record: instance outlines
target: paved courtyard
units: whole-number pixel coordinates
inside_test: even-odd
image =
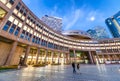
[[[0,72],[0,81],[120,81],[120,73],[119,69],[120,65],[81,65],[80,69],[80,73],[78,70],[76,74],[73,74],[72,71],[72,67],[70,65],[66,65],[52,66],[49,65],[49,66],[37,68],[30,67],[24,68],[20,70],[8,71],[4,72]]]

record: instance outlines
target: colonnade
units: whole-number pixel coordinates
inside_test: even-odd
[[[68,63],[77,62],[77,61],[79,57],[78,58],[76,51],[78,50],[74,49],[70,49],[73,50],[73,57],[71,57],[69,52],[66,52],[58,50],[49,49],[45,48],[41,48],[35,47],[28,45],[27,44],[24,48],[24,50],[22,54],[18,54],[23,57],[23,65],[30,64],[28,65],[35,64],[39,64],[43,63],[50,64],[63,64]],[[108,61],[111,63],[115,63],[115,61],[119,63],[120,57],[120,55],[118,54],[96,54],[96,52],[94,51],[87,51],[87,52],[85,51],[87,55],[87,58],[90,64],[102,63],[106,63]],[[4,59],[4,64],[2,65],[11,65],[11,62],[13,65],[13,58],[18,58],[19,60],[18,56],[16,57],[14,57],[16,53],[17,50],[15,49],[18,47],[18,43],[19,42],[15,41],[11,44],[11,48],[8,54],[7,55],[6,59]],[[18,61],[17,63],[19,63]],[[81,58],[80,59],[81,61]]]
[[[113,63],[120,63],[119,60],[120,62],[120,54],[98,54],[97,57],[98,63],[108,63],[106,62]]]
[[[20,54],[19,53],[19,57],[24,57],[23,58],[23,62],[22,60],[23,64],[23,65],[30,64],[30,65],[33,64],[47,63],[48,64],[56,64],[54,63],[59,64],[60,64],[64,63],[62,64],[69,63],[69,57],[70,59],[69,54],[70,53],[58,50],[49,49],[45,48],[41,48],[35,47],[29,45],[25,45],[25,46],[21,48],[25,50]],[[13,56],[15,55],[17,50],[16,49],[18,46],[18,42],[14,41],[11,46],[9,53],[7,56],[5,60],[4,65],[11,65],[11,62],[14,60],[11,58],[17,58],[15,57]],[[18,61],[20,60],[18,60],[16,60]],[[16,62],[18,63],[20,62]],[[19,59],[21,58],[18,58]]]

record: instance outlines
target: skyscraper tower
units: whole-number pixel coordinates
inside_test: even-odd
[[[120,38],[120,11],[111,17],[106,19],[105,22],[108,27],[108,29],[109,29],[111,33],[114,38]]]
[[[109,34],[108,36],[106,29],[103,27],[99,26],[95,26],[94,28],[87,30],[87,33],[89,33],[93,39],[98,39],[99,40],[100,39],[109,38]]]
[[[61,32],[62,30],[62,18],[54,17],[46,15],[42,17],[42,21],[54,30],[58,32]]]

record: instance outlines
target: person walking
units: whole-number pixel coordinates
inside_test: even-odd
[[[72,65],[73,69],[73,73],[76,73],[75,67],[75,63],[73,61]]]
[[[23,59],[21,56],[20,58],[18,66],[18,69],[20,69],[22,65]]]
[[[80,65],[81,64],[77,63],[77,69],[80,73]]]
[[[80,69],[79,62],[77,65],[77,70],[79,70]]]

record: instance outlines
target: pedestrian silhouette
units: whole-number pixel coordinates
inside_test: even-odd
[[[80,68],[79,62],[77,65],[77,70],[81,69]]]
[[[77,69],[80,74],[81,74],[80,71],[80,65],[81,64],[77,63]]]
[[[21,56],[20,58],[18,66],[18,69],[20,69],[22,65],[23,61],[23,58]]]
[[[73,69],[73,73],[76,73],[75,67],[75,63],[73,61],[72,65]]]

